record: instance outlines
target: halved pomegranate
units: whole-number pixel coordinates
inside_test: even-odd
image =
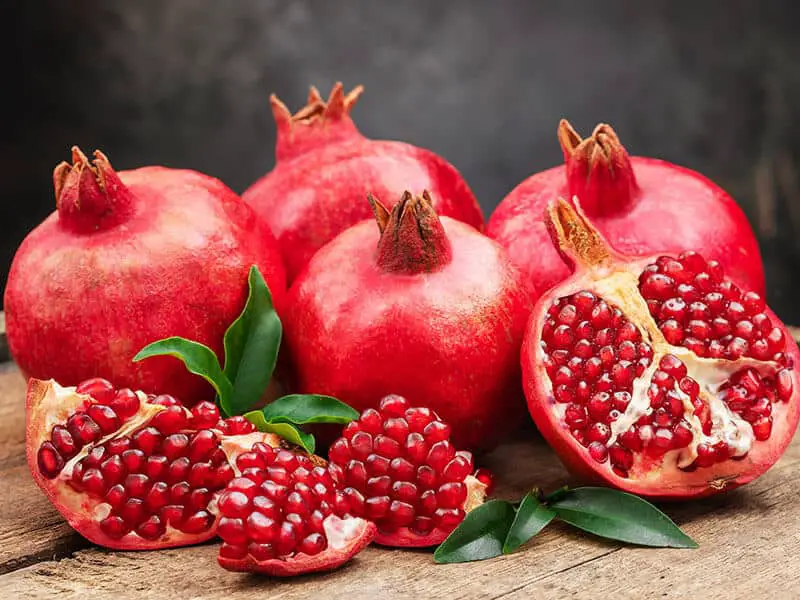
[[[562,199],[548,207],[547,221],[553,239],[567,261],[574,264],[574,275],[542,296],[534,310],[521,355],[528,407],[539,429],[569,468],[578,474],[646,497],[681,498],[707,495],[747,483],[764,473],[782,455],[797,427],[800,410],[796,393],[798,349],[782,324],[757,293],[741,290],[725,277],[719,264],[689,250],[676,257],[631,258],[613,250],[581,211],[576,199],[572,204]]]
[[[370,408],[363,411],[358,419],[345,426],[343,436],[332,444],[329,451],[330,470],[344,488],[343,513],[365,518],[376,523],[378,531],[375,541],[381,545],[404,547],[426,547],[440,544],[464,518],[467,512],[482,504],[492,481],[489,472],[475,472],[472,454],[467,451],[456,451],[450,440],[451,427],[441,420],[436,413],[425,407],[411,407],[406,399],[397,395],[389,395],[382,399],[377,410]]]
[[[73,528],[89,540],[104,547],[119,549],[153,549],[193,544],[212,538],[216,532],[216,496],[238,473],[232,459],[257,443],[278,447],[282,439],[274,434],[256,432],[252,424],[239,416],[221,421],[217,407],[209,402],[201,402],[188,411],[172,395],[150,396],[125,388],[117,390],[107,380],[90,379],[76,387],[62,387],[57,382],[30,379],[27,394],[27,458],[34,480]]]
[[[375,536],[376,528],[374,524],[363,519],[346,516],[347,504],[322,459],[301,455],[282,449],[276,451],[267,444],[255,444],[252,452],[240,455],[236,462],[242,476],[232,480],[220,497],[218,506],[221,516],[217,533],[223,540],[218,559],[219,564],[228,570],[254,572],[276,576],[284,576],[336,569],[368,545]]]

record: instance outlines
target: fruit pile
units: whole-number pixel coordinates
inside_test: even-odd
[[[156,167],[117,172],[99,151],[91,162],[79,149],[53,172],[57,210],[27,236],[14,258],[5,295],[8,346],[29,383],[26,402],[28,463],[34,480],[73,528],[95,544],[123,550],[168,548],[221,538],[218,562],[225,569],[283,576],[336,569],[372,542],[392,547],[438,547],[439,562],[494,557],[464,554],[487,511],[506,519],[498,538],[504,552],[517,548],[555,517],[567,491],[528,495],[517,505],[491,499],[493,477],[475,465],[473,453],[491,450],[522,423],[525,411],[571,471],[581,479],[648,498],[692,498],[728,490],[756,479],[780,459],[799,423],[798,349],[776,315],[765,306],[763,270],[756,241],[741,210],[724,191],[697,173],[653,158],[630,157],[611,127],[603,124],[584,140],[563,120],[557,129],[566,164],[533,175],[503,199],[485,229],[476,199],[453,166],[429,151],[399,142],[370,140],[359,133],[349,114],[363,89],[346,94],[338,83],[326,102],[313,87],[306,106],[294,115],[273,95],[272,106],[278,133],[275,168],[239,197],[218,180],[196,172]],[[541,526],[521,533],[515,523],[535,509]],[[692,540],[670,529],[669,544],[686,547]],[[584,503],[613,491],[584,488]],[[315,434],[328,449],[317,455]]]

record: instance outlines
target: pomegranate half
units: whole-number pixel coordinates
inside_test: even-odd
[[[363,201],[368,192],[383,198],[396,199],[407,189],[418,194],[427,189],[435,199],[435,208],[439,213],[462,221],[483,230],[483,218],[480,208],[468,185],[452,165],[432,152],[403,142],[368,139],[359,132],[349,114],[364,89],[360,86],[345,96],[341,83],[336,83],[326,104],[315,88],[311,88],[307,105],[293,115],[275,95],[270,98],[277,128],[276,167],[244,192],[243,197],[270,226],[281,247],[290,284],[294,280],[316,251],[348,227],[370,217],[369,206]]]
[[[661,252],[697,251],[710,259],[719,261],[726,273],[737,283],[763,296],[765,290],[764,273],[757,241],[743,211],[726,192],[701,174],[686,168],[653,158],[629,156],[613,129],[607,124],[599,124],[589,138],[582,139],[565,119],[559,123],[558,136],[566,163],[532,175],[510,192],[493,213],[487,226],[487,234],[506,248],[512,259],[542,292],[568,277],[569,271],[551,244],[541,216],[553,198],[578,196],[585,212],[593,221],[596,227],[617,250],[633,256],[644,257]]]
[[[788,332],[756,292],[743,290],[726,278],[720,263],[689,250],[677,256],[634,258],[615,251],[581,211],[576,198],[572,204],[561,199],[548,208],[547,222],[559,251],[574,267],[574,275],[542,296],[534,310],[522,350],[523,381],[530,411],[541,432],[570,469],[578,475],[645,496],[675,499],[702,496],[737,487],[761,475],[782,456],[796,429],[800,415],[797,366],[800,355]]]
[[[94,376],[105,377],[121,387],[176,395],[189,405],[209,396],[212,388],[173,357],[159,357],[135,364],[131,358],[148,343],[171,336],[182,336],[203,343],[222,355],[224,332],[240,313],[247,299],[249,268],[255,264],[264,276],[280,312],[285,294],[285,273],[274,237],[244,202],[220,181],[193,171],[151,167],[116,173],[103,153],[97,152],[91,164],[78,148],[73,148],[73,164],[62,163],[53,172],[57,210],[27,236],[14,257],[5,294],[6,325],[10,352],[26,376],[59,381],[63,385],[75,385]]]

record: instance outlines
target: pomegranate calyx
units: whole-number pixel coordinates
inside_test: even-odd
[[[379,267],[388,272],[411,274],[436,271],[452,261],[452,247],[439,218],[434,209],[430,195],[426,190],[418,197],[406,191],[390,212],[375,196],[368,195],[381,235],[377,248],[376,260]]]
[[[607,242],[597,230],[587,219],[582,209],[582,201],[573,196],[572,204],[561,197],[547,206],[545,219],[548,231],[556,247],[564,260],[572,267],[581,266],[591,269],[601,269],[608,266],[612,259],[612,253]]]
[[[110,228],[128,220],[134,211],[135,199],[132,193],[122,182],[104,154],[97,149],[94,153],[94,159],[91,163],[87,157],[76,145],[72,147],[72,165],[64,161],[55,167],[53,175],[56,204],[60,222],[77,232],[87,232]]]
[[[585,211],[592,216],[607,216],[629,209],[639,193],[639,189],[629,156],[612,127],[604,123],[598,124],[589,138],[582,139],[567,120],[561,119],[558,129],[558,137],[565,160],[569,193],[580,197]]]
[[[360,84],[345,95],[342,82],[336,82],[326,103],[315,86],[311,86],[307,104],[293,115],[285,104],[273,93],[270,98],[273,116],[277,127],[276,157],[278,161],[293,158],[320,146],[361,136],[349,115],[364,89]]]

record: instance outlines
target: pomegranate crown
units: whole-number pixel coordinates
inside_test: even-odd
[[[77,231],[91,231],[111,227],[127,219],[133,211],[133,196],[122,182],[105,155],[100,150],[95,150],[92,163],[77,146],[72,146],[72,165],[65,161],[56,166],[53,176],[56,205],[61,222]]]
[[[564,156],[567,175],[567,182],[570,195],[580,197],[584,211],[591,216],[599,216],[610,215],[628,209],[638,196],[639,189],[629,156],[612,127],[604,123],[598,124],[590,137],[583,139],[565,118],[559,124],[557,135]]]
[[[336,82],[326,103],[315,86],[310,86],[307,104],[293,115],[282,101],[273,93],[270,98],[273,116],[278,130],[276,154],[278,160],[284,160],[303,153],[321,145],[360,135],[350,117],[350,113],[363,91],[363,86],[359,85],[345,95],[342,82]]]
[[[571,203],[561,197],[548,204],[545,210],[545,222],[547,229],[556,248],[567,263],[573,267],[577,265],[601,268],[611,260],[613,251],[604,237],[588,220],[577,197],[573,197]]]
[[[384,271],[397,273],[414,274],[435,271],[452,261],[452,247],[433,204],[429,191],[425,190],[421,196],[414,196],[407,190],[390,211],[372,194],[368,194],[368,199],[372,208],[380,233],[376,256],[377,263]]]

